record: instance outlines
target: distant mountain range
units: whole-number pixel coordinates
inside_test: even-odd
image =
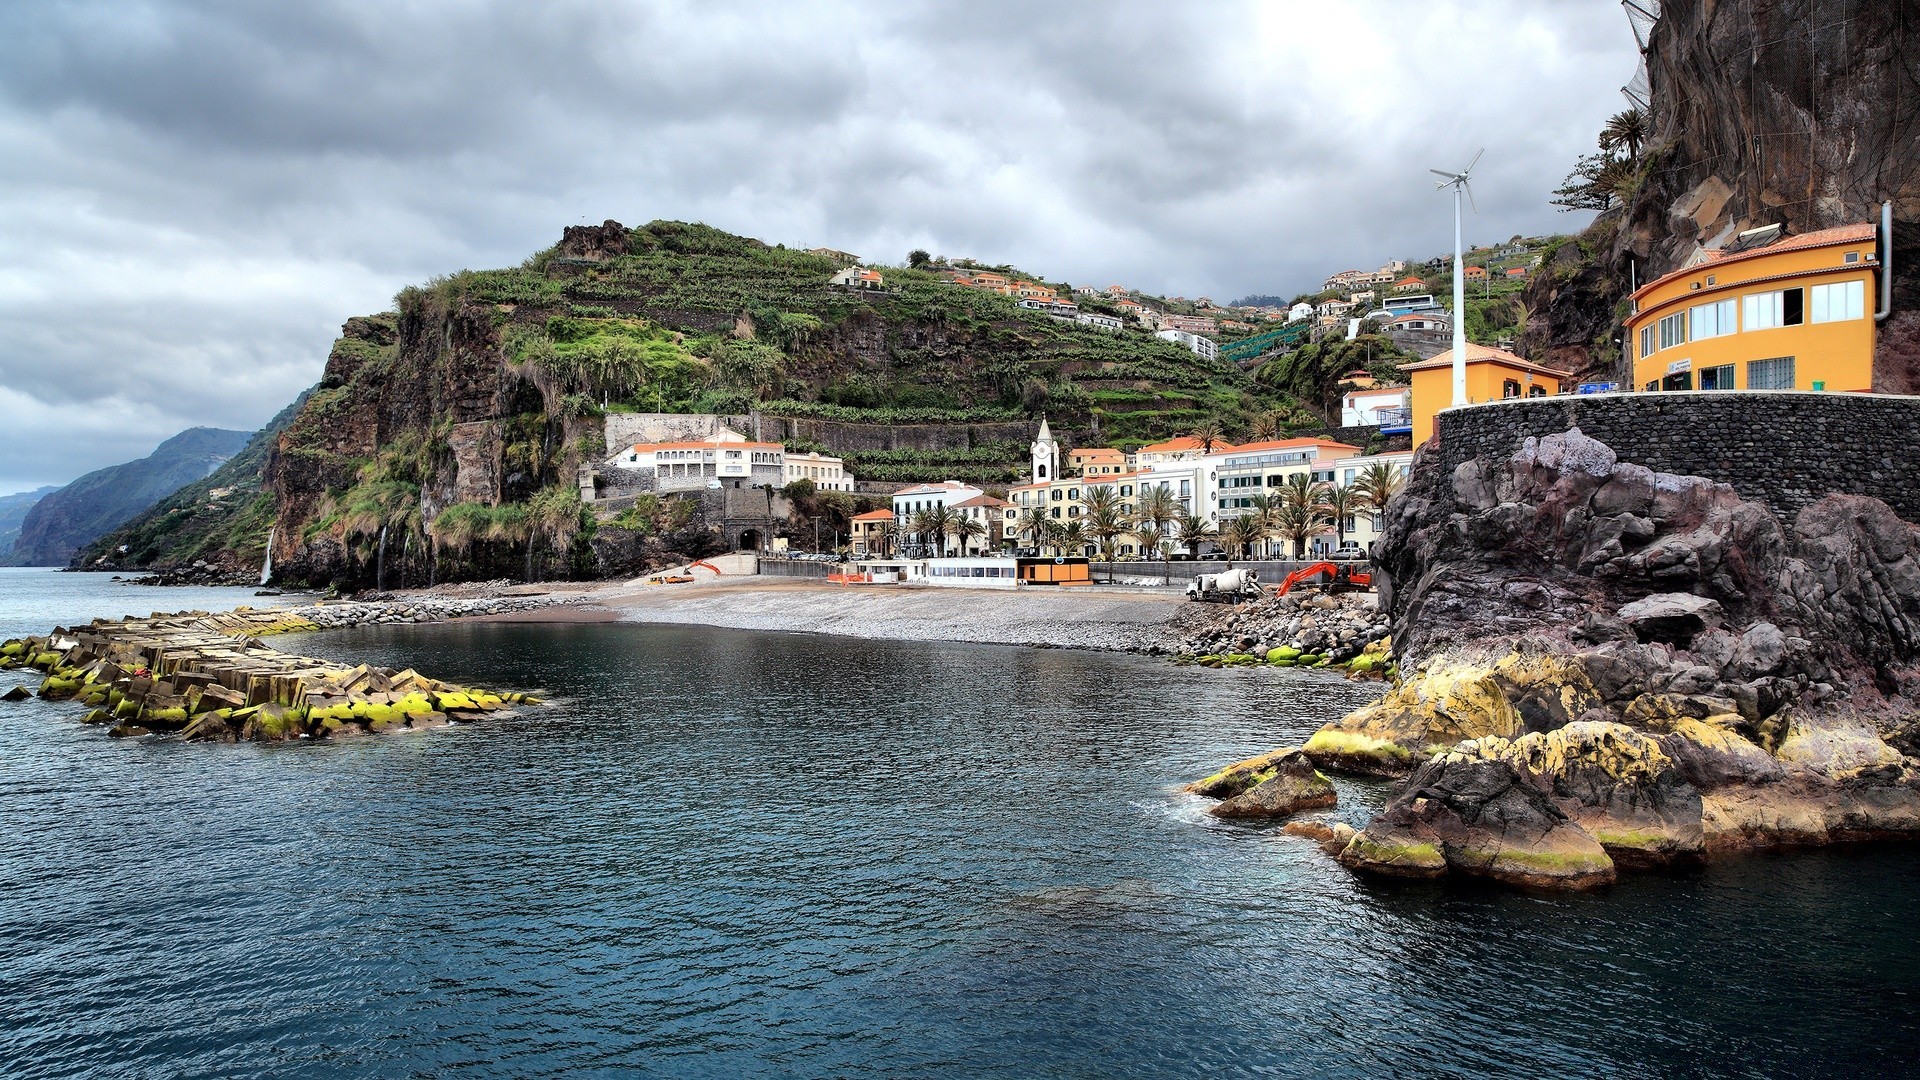
[[[58,490],[58,486],[47,486],[34,490],[0,497],[0,557],[11,551],[20,532],[21,526],[29,510],[46,495]]]
[[[192,428],[167,440],[146,458],[91,472],[59,489],[13,496],[0,501],[0,539],[11,540],[4,561],[13,565],[65,565],[76,551],[187,484],[206,477],[245,446],[253,433],[209,428]],[[7,516],[14,501],[31,499],[9,537]]]

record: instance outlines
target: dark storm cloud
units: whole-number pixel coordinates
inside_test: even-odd
[[[1631,39],[1610,5],[1508,2],[1446,5],[903,5],[332,2],[270,5],[209,2],[12,5],[0,10],[0,411],[0,491],[29,487],[137,455],[190,423],[254,427],[315,378],[340,321],[387,305],[399,286],[462,267],[513,264],[579,221],[691,218],[777,242],[838,247],[892,262],[912,247],[1014,262],[1052,277],[1227,299],[1248,291],[1298,292],[1335,269],[1442,251],[1451,241],[1447,202],[1423,178],[1487,145],[1469,236],[1483,240],[1568,226],[1543,200],[1610,111],[1633,63]]]

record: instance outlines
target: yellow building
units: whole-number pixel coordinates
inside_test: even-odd
[[[1744,390],[1777,389],[1868,391],[1872,390],[1877,282],[1876,225],[1864,223],[1787,237],[1777,225],[1740,234],[1721,251],[1708,253],[1704,261],[1658,278],[1633,293],[1634,311],[1627,323],[1636,387],[1642,390]]]
[[[1559,393],[1571,374],[1539,365],[1502,350],[1470,343],[1466,345],[1466,386],[1469,404],[1518,397],[1538,397]],[[1403,366],[1399,369],[1408,373],[1411,386],[1412,440],[1416,448],[1433,435],[1435,413],[1452,406],[1452,349],[1432,358]]]

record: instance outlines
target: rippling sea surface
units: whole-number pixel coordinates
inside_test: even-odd
[[[68,705],[0,705],[0,1074],[226,1076],[647,1074],[663,1076],[1884,1075],[1914,1068],[1920,851],[1890,846],[1735,860],[1690,878],[1637,877],[1600,896],[1533,896],[1466,888],[1368,886],[1276,828],[1218,823],[1176,786],[1229,760],[1293,741],[1360,701],[1366,689],[1296,671],[1183,669],[1145,658],[965,645],[884,643],[682,627],[458,624],[335,632],[287,641],[288,648],[550,694],[557,704],[459,729],[331,744],[234,747],[112,741]],[[106,613],[253,602],[245,590],[129,590],[95,577],[0,570],[0,635]],[[1342,815],[1360,820],[1385,798],[1383,786],[1342,782]]]

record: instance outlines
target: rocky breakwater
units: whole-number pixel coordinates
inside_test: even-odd
[[[1281,596],[1272,596],[1237,606],[1193,604],[1176,616],[1167,629],[1177,639],[1173,649],[1178,661],[1212,667],[1270,664],[1275,666],[1338,667],[1356,675],[1385,676],[1392,671],[1388,647],[1389,626],[1373,592],[1327,593],[1303,589]]]
[[[1613,881],[1619,871],[1676,865],[1761,848],[1920,834],[1920,531],[1873,498],[1829,494],[1787,520],[1709,479],[1658,473],[1625,461],[1578,430],[1528,440],[1508,459],[1472,458],[1446,473],[1425,453],[1392,508],[1377,559],[1401,677],[1381,700],[1315,732],[1301,751],[1320,768],[1405,778],[1389,805],[1357,833],[1328,830],[1320,837],[1345,866],[1366,874],[1411,877],[1474,875],[1519,885],[1586,889]]]
[[[109,734],[120,736],[165,735],[189,741],[233,742],[345,737],[423,729],[465,721],[538,700],[520,693],[499,693],[451,685],[416,673],[361,665],[353,667],[278,651],[258,640],[264,636],[324,628],[312,616],[333,608],[198,612],[98,621],[78,629],[58,628],[48,635],[0,643],[0,668],[29,668],[45,673],[37,695],[49,701],[78,700],[92,707],[85,722],[114,724]],[[24,688],[16,686],[8,700],[26,699]]]

